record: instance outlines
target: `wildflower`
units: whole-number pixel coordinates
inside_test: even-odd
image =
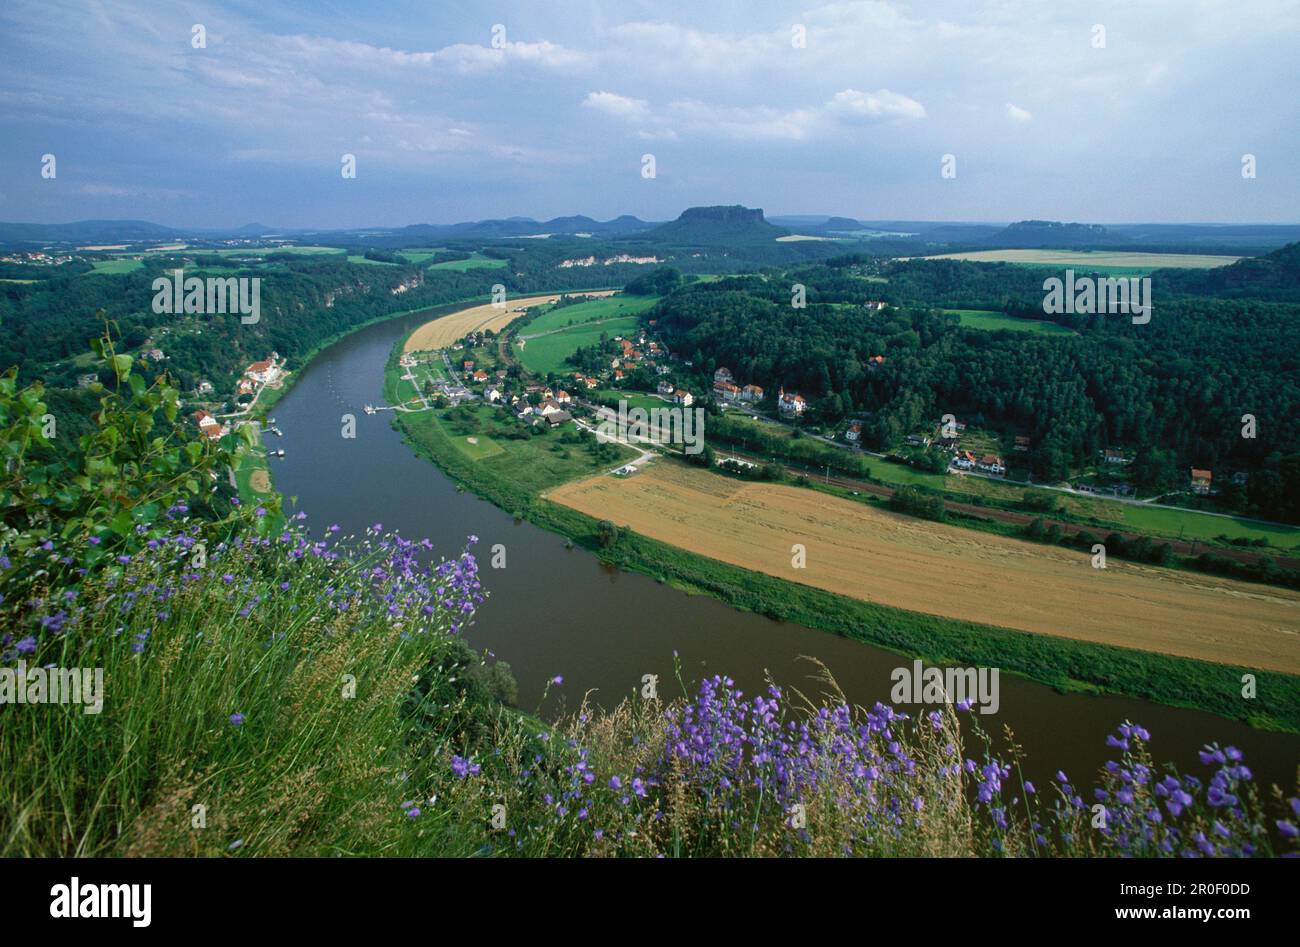
[[[245,715],[240,712],[235,712],[230,715],[229,720],[230,724],[235,727],[240,727],[245,721]]]

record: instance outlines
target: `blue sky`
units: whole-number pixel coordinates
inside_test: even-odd
[[[1300,2],[843,2],[818,5],[766,2],[317,2],[134,3],[6,1],[0,9],[0,219],[44,222],[117,217],[199,226],[349,227],[583,213],[603,219],[623,213],[664,220],[693,204],[742,203],[774,214],[827,213],[870,219],[1300,222]],[[56,155],[57,178],[41,178],[41,155]],[[339,174],[344,153],[357,156],[356,179]],[[1256,155],[1257,178],[1242,179],[1245,153]],[[944,154],[956,156],[956,178],[939,174]],[[642,177],[642,155],[655,155],[656,177]],[[191,45],[194,23],[206,30],[206,49]]]

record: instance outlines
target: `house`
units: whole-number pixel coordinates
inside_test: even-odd
[[[273,359],[267,359],[254,362],[245,371],[246,376],[255,382],[264,384],[272,382],[279,376],[280,372]]]
[[[734,379],[730,370],[725,367],[719,367],[714,374],[713,381],[715,386],[720,383],[733,383]]]
[[[584,379],[584,384],[587,389],[595,389],[599,383],[598,379],[589,376]]]
[[[888,306],[886,302],[878,300],[868,300],[863,303],[864,308],[871,310],[882,310]]]
[[[554,399],[558,404],[565,405],[571,404],[572,398],[569,393],[559,388],[555,393]]]
[[[1031,449],[1032,443],[1029,437],[1021,435],[1017,435],[1014,439],[1014,450],[1019,451],[1027,451]]]
[[[778,409],[781,414],[789,416],[801,416],[808,405],[806,401],[801,395],[794,393],[786,393],[782,387],[778,394]]]
[[[623,380],[624,376],[624,371],[616,369],[613,374],[614,381],[619,381]]]
[[[692,405],[694,401],[694,397],[690,392],[683,389],[677,389],[674,393],[674,403],[680,405],[688,407]]]
[[[487,401],[495,403],[502,399],[502,393],[497,388],[493,387],[486,390],[484,394],[484,397]]]
[[[860,441],[861,435],[862,425],[860,421],[853,421],[849,426],[844,435],[846,440],[852,443],[856,443]]]
[[[663,380],[658,383],[656,390],[658,394],[667,396],[672,395],[675,390],[675,386],[670,380]]]
[[[162,350],[156,347],[148,349],[143,353],[146,357],[155,362],[164,360],[165,356]]]
[[[463,360],[463,371],[469,371],[473,369],[475,364],[474,360]]]
[[[561,424],[572,420],[572,416],[569,412],[562,410],[558,410],[547,414],[543,415],[550,426],[555,427]]]
[[[660,375],[665,375],[670,373],[671,369],[668,365],[658,365],[656,368],[656,373]]]
[[[522,402],[516,414],[516,417],[523,419],[535,413],[533,406],[526,402]]]
[[[546,417],[556,412],[561,412],[563,408],[554,400],[549,398],[544,400],[538,405],[536,410],[541,416]]]
[[[715,381],[713,387],[713,391],[720,399],[728,401],[735,401],[739,399],[740,393],[740,388],[732,383]]]
[[[229,432],[228,426],[222,424],[208,412],[204,410],[199,410],[192,415],[201,432],[211,440],[217,441]]]
[[[958,447],[960,442],[960,438],[956,436],[946,436],[938,438],[935,442],[936,446],[945,451],[955,451]]]
[[[636,472],[637,466],[629,464],[619,468],[613,472],[618,476],[628,476]]]
[[[1112,464],[1126,464],[1132,461],[1118,450],[1110,449],[1106,449],[1101,452],[1104,462]]]
[[[480,369],[475,371],[472,376],[475,382],[485,382],[490,378],[486,371]]]
[[[1191,486],[1192,492],[1198,495],[1205,495],[1211,493],[1212,471],[1204,469],[1191,468]]]
[[[931,441],[928,436],[917,434],[910,434],[905,440],[906,444],[913,446],[917,446],[926,447],[930,446]]]
[[[196,393],[200,395],[210,394],[214,392],[214,387],[210,381],[206,380],[200,380],[196,387]]]
[[[759,402],[763,399],[764,391],[762,387],[756,385],[748,384],[741,389],[740,400],[751,403],[755,403]]]
[[[1002,475],[1006,473],[1006,468],[1002,460],[999,456],[991,454],[986,454],[981,457],[976,466],[981,470],[985,471],[994,475]]]

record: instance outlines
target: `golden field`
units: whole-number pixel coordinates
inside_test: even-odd
[[[498,331],[522,315],[512,310],[552,303],[558,300],[561,294],[550,294],[527,297],[508,298],[504,306],[500,308],[489,303],[462,310],[439,317],[419,327],[407,340],[403,352],[422,351],[444,348],[473,331]],[[614,294],[614,290],[566,293],[571,296],[608,296]]]
[[[1059,547],[1032,543],[904,516],[798,487],[740,481],[661,459],[628,478],[601,476],[565,484],[544,495],[550,500],[701,555],[840,594],[912,611],[1052,635],[1295,674],[1300,673],[1300,592],[1110,559],[1105,570],[1092,569],[1090,555]],[[792,545],[806,547],[806,568],[792,568]]]
[[[937,255],[925,259],[953,259],[977,262],[1001,262],[1057,266],[1090,265],[1100,267],[1173,268],[1205,269],[1228,265],[1238,261],[1242,257],[1223,255],[1104,251],[1050,250],[1039,249],[1004,249],[965,252]]]

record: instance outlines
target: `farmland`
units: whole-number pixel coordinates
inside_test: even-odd
[[[144,265],[141,260],[126,258],[102,260],[93,261],[94,269],[89,275],[114,275],[128,273],[142,269]]]
[[[597,299],[574,305],[550,309],[537,317],[520,330],[521,338],[530,339],[539,334],[617,316],[635,315],[650,308],[658,301],[658,297],[617,296]]]
[[[447,261],[430,265],[428,270],[452,270],[463,271],[471,269],[503,267],[507,265],[508,261],[504,259],[487,257],[475,251],[468,259]]]
[[[520,316],[515,310],[553,302],[560,297],[558,293],[509,299],[504,307],[488,304],[479,305],[436,318],[417,329],[407,340],[404,346],[405,352],[432,350],[446,347],[471,332],[489,330],[498,331]],[[613,290],[588,292],[584,295],[605,296],[612,294]]]
[[[1300,596],[1295,592],[1116,561],[1096,571],[1085,554],[908,518],[791,486],[742,482],[662,461],[628,479],[599,477],[560,486],[546,498],[594,517],[610,519],[647,536],[714,559],[847,596],[916,612],[1110,645],[1293,673],[1300,672]],[[807,569],[791,568],[791,546],[797,542],[807,547]]]
[[[1237,261],[1241,257],[1197,254],[1155,253],[1111,251],[1053,250],[1027,249],[1000,249],[937,255],[928,259],[950,259],[989,263],[1004,262],[1024,265],[1054,267],[1077,267],[1107,272],[1117,275],[1137,275],[1161,268],[1207,269],[1228,265]]]
[[[595,324],[583,325],[539,337],[527,342],[526,348],[517,352],[520,362],[531,371],[544,375],[550,372],[562,372],[566,370],[566,359],[579,348],[597,343],[602,335],[606,333],[611,337],[633,333],[640,322],[635,315],[609,319]]]

